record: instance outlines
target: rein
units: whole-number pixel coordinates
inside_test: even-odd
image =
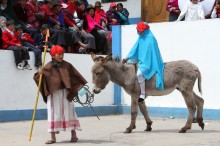
[[[89,86],[87,85],[85,85],[81,88],[84,88],[86,91],[85,96],[86,94],[86,98],[85,102],[82,102],[79,97],[78,94],[73,98],[74,103],[75,102],[78,102],[80,104],[84,107],[86,107],[90,106],[95,114],[99,120],[100,120],[94,109],[91,104],[94,100],[94,94],[92,94],[89,90]]]

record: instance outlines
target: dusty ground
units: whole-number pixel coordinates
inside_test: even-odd
[[[62,132],[57,135],[57,143],[52,145],[59,146],[71,145],[78,146],[91,146],[95,145],[104,146],[127,146],[131,145],[134,146],[138,145],[143,146],[206,146],[220,146],[220,121],[205,121],[206,126],[203,132],[197,124],[193,124],[192,129],[183,134],[178,133],[179,129],[185,124],[185,119],[154,118],[153,119],[153,130],[150,132],[144,132],[145,126],[146,126],[143,117],[138,117],[136,126],[137,128],[130,134],[123,134],[124,130],[129,126],[130,120],[130,115],[116,115],[114,116],[100,116],[100,121],[95,117],[80,117],[81,126],[83,130],[77,132],[79,140],[77,143],[69,143],[70,137],[70,132]],[[32,138],[31,142],[28,141],[30,130],[31,125],[31,121],[12,122],[6,123],[0,123],[0,146],[43,146],[45,141],[50,138],[49,134],[47,131],[47,120],[41,121],[35,121]]]

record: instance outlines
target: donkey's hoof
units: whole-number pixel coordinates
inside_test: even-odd
[[[133,130],[129,128],[128,127],[124,133],[131,133],[132,131]]]
[[[152,129],[153,128],[149,127],[144,130],[145,131],[152,131]]]
[[[178,133],[186,133],[186,131],[183,127]]]
[[[206,124],[202,123],[198,125],[200,126],[203,131],[205,126],[205,125]]]

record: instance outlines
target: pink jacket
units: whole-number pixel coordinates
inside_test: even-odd
[[[87,30],[87,32],[91,32],[95,27],[99,29],[102,29],[103,30],[102,26],[98,23],[88,14],[84,15],[86,16],[87,24],[86,32]]]

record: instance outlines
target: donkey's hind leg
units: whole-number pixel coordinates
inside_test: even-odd
[[[131,122],[129,127],[125,129],[127,130],[123,133],[131,133],[133,129],[135,129],[136,128],[135,123],[136,125],[136,121],[138,110],[138,98],[136,97],[131,97]]]
[[[183,91],[181,92],[183,96],[188,109],[189,115],[186,123],[184,127],[183,126],[179,132],[180,133],[184,133],[189,129],[191,129],[193,119],[195,114],[196,108],[196,107],[193,96],[193,92],[185,92]]]
[[[197,121],[199,126],[200,126],[202,130],[204,129],[205,125],[203,121],[203,110],[204,100],[200,97],[194,92],[193,91],[194,100],[197,107]]]
[[[151,128],[152,123],[151,119],[149,117],[145,102],[139,102],[139,106],[140,110],[144,117],[147,124],[147,126],[145,130],[143,131],[151,131],[152,130],[152,126]]]

